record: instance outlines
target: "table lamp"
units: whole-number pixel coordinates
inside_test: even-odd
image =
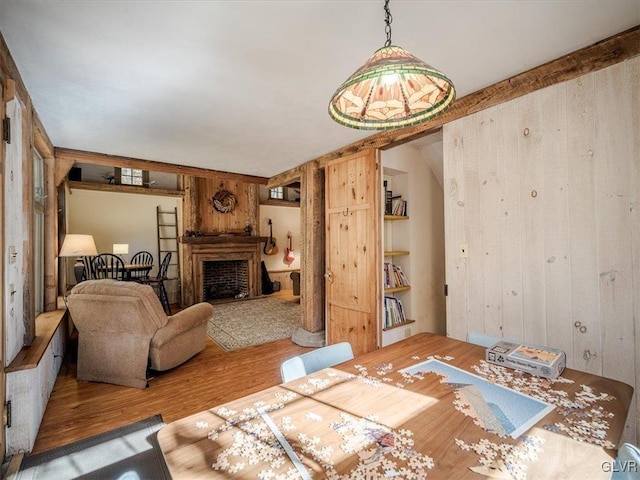
[[[59,255],[61,257],[77,257],[73,268],[77,284],[81,282],[84,270],[84,264],[81,257],[92,256],[97,255],[97,248],[93,236],[84,234],[67,234],[63,242]]]
[[[115,255],[125,255],[129,253],[129,245],[127,244],[113,244],[112,253]]]

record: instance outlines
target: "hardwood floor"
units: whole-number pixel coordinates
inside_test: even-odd
[[[76,364],[71,355],[67,357],[59,374],[45,412],[32,453],[40,452],[125,425],[158,414],[168,423],[217,405],[280,383],[280,365],[282,361],[295,355],[306,352],[308,348],[298,346],[288,339],[229,352],[225,352],[208,338],[206,349],[184,364],[170,371],[159,373],[149,381],[149,387],[145,390],[93,382],[77,382],[76,377]]]

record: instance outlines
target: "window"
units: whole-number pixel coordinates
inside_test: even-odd
[[[149,172],[141,169],[127,168],[122,168],[116,167],[115,172],[116,184],[137,186],[144,187],[149,187],[150,184],[149,179]]]
[[[280,199],[280,200],[284,199],[284,187],[277,187],[269,190],[269,198],[272,199]]]
[[[44,216],[46,195],[44,195],[45,187],[44,176],[44,161],[38,152],[34,149],[33,166],[34,223],[33,227],[34,245],[33,255],[34,275],[34,312],[36,316],[44,311],[44,289],[45,261],[44,249],[45,233]]]

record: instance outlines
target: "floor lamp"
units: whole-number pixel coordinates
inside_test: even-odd
[[[73,268],[76,281],[76,283],[81,283],[85,267],[81,257],[93,256],[97,255],[97,250],[93,236],[84,234],[66,234],[62,247],[59,254],[60,257],[77,257]]]

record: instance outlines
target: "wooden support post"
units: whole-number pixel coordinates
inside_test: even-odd
[[[252,228],[252,232],[257,235],[258,228],[259,222],[259,184],[248,184],[247,187],[247,221]]]
[[[325,231],[324,208],[324,170],[319,168],[317,162],[311,162],[303,165],[301,180],[301,218],[302,222],[301,235],[301,286],[302,328],[312,333],[324,330],[325,326],[325,289],[324,284],[325,262]]]
[[[182,202],[183,214],[182,213],[184,231],[197,229],[197,223],[199,216],[197,211],[198,205],[197,178],[191,176],[184,176],[183,182],[184,194],[184,201]],[[182,305],[192,305],[195,301],[194,284],[193,279],[194,277],[191,244],[185,243],[179,243],[183,259],[181,275],[182,295]]]

